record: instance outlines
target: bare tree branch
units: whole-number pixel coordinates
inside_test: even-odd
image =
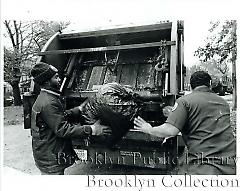
[[[8,31],[8,34],[11,40],[13,48],[16,46],[15,39],[14,41],[14,36],[10,27],[10,21],[5,21],[4,23]]]
[[[17,25],[16,21],[14,19],[13,24],[14,22],[15,35],[16,33],[15,39],[16,45],[16,49],[19,50],[19,33],[20,33],[18,28]]]

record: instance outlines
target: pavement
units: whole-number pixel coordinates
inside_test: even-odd
[[[23,124],[18,124],[16,125],[4,125],[4,166],[7,172],[13,171],[14,170],[9,170],[8,166],[9,167],[24,173],[36,175],[41,174],[35,165],[34,160],[32,155],[31,140],[30,130],[28,130],[24,129]]]
[[[6,166],[4,166],[3,169],[3,174],[7,176],[19,175],[23,176],[21,175],[30,175],[27,173],[25,173],[19,170]]]

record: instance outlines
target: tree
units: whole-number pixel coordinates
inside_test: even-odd
[[[37,56],[37,52],[39,52],[48,39],[55,33],[60,30],[67,27],[70,22],[56,22],[34,21],[26,22],[12,20],[10,21],[5,20],[4,24],[6,28],[6,32],[5,37],[9,39],[9,44],[4,45],[4,81],[9,82],[13,89],[14,105],[22,105],[21,100],[19,84],[22,73],[29,73],[32,63],[36,62]]]
[[[198,56],[201,62],[207,67],[211,66],[218,70],[218,71],[222,73],[222,75],[227,75],[229,71],[229,64],[232,65],[232,70],[233,94],[233,101],[234,105],[233,107],[235,110],[237,105],[236,84],[236,65],[237,45],[236,24],[236,20],[232,20],[228,21],[224,21],[223,23],[219,22],[212,22],[209,31],[212,35],[208,38],[207,39],[206,43],[203,47],[199,47],[195,52],[195,56]]]
[[[33,39],[35,43],[37,49],[40,51],[48,39],[54,34],[59,31],[61,31],[67,27],[70,23],[71,22],[56,22],[52,21],[48,22],[44,21],[35,21],[34,26],[34,28],[32,28],[34,34]]]

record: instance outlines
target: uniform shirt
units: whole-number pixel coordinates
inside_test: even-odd
[[[236,145],[231,126],[230,125],[230,109],[228,103],[223,99],[215,94],[210,92],[209,88],[201,86],[196,88],[192,93],[182,97],[177,100],[173,109],[166,122],[171,124],[178,128],[181,132],[184,140],[188,149],[188,162],[192,163],[197,160],[210,159],[214,159],[215,167],[216,165],[222,162],[218,159],[224,159],[225,161],[229,159],[228,163],[233,163],[234,161],[233,157],[235,157],[236,153]],[[210,163],[210,162],[205,160],[205,162]],[[211,166],[214,166],[212,163]]]

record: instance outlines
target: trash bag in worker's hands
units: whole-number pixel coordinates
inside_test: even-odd
[[[125,87],[117,83],[109,83],[102,86],[98,91],[95,97],[87,99],[88,101],[82,109],[82,116],[84,119],[84,123],[89,124],[93,124],[100,119],[101,124],[106,125],[111,127],[112,131],[112,135],[105,139],[105,143],[109,146],[116,144],[129,130],[129,129],[133,129],[134,125],[132,120],[135,116],[140,108],[134,101],[132,92],[129,88],[125,88]]]

